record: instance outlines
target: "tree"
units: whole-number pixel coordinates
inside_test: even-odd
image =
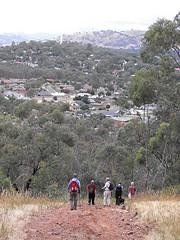
[[[86,104],[85,104],[81,106],[81,110],[85,111],[89,110],[89,106]]]
[[[178,79],[179,77],[178,73],[174,72],[175,68],[180,66],[180,12],[175,16],[174,21],[163,19],[158,20],[157,22],[150,26],[148,31],[144,35],[142,51],[141,55],[142,59],[145,63],[151,63],[151,67],[158,71],[157,94],[157,100],[159,113],[159,117],[164,121],[168,121],[172,112],[179,112],[179,94],[180,88]]]
[[[15,108],[15,112],[16,116],[17,116],[21,119],[24,119],[28,117],[31,113],[32,109],[38,109],[39,107],[39,106],[36,101],[30,100],[32,101],[23,101]]]
[[[52,113],[52,117],[54,122],[58,124],[60,124],[64,121],[64,117],[62,112],[61,112],[57,109],[55,109]]]
[[[137,71],[130,87],[130,96],[133,101],[134,104],[139,107],[142,105],[144,105],[152,103],[156,101],[156,85],[157,79],[158,77],[156,72],[152,70],[149,70],[143,69],[138,71]]]
[[[10,178],[6,177],[4,173],[3,173],[1,169],[0,170],[0,192],[2,192],[4,188],[5,189],[9,189],[11,185]]]
[[[81,100],[86,104],[89,104],[90,103],[87,95],[84,95]]]
[[[178,76],[174,71],[175,67],[179,67],[180,63],[180,48],[179,13],[172,22],[165,19],[161,19],[151,26],[144,36],[141,56],[144,63],[148,63],[148,67],[152,69],[152,73],[146,70],[147,75],[140,70],[135,74],[135,78],[131,86],[130,95],[135,105],[140,106],[141,103],[148,104],[157,101],[157,107],[156,112],[157,116],[157,120],[154,120],[152,132],[150,132],[150,124],[148,120],[144,130],[144,142],[137,151],[136,158],[140,164],[144,166],[146,170],[146,174],[145,183],[146,187],[150,186],[147,180],[151,178],[151,183],[154,184],[158,181],[158,186],[164,187],[164,185],[174,181],[168,177],[172,174],[173,169],[179,168],[178,162],[179,157],[178,156],[177,134],[179,134],[179,130],[174,131],[171,125],[172,123],[172,119],[177,119],[179,114],[179,107],[178,102],[179,89]]]
[[[175,65],[179,67],[180,65],[180,31],[179,29],[180,25],[179,18],[179,14],[177,14],[174,20],[174,21],[163,19],[158,20],[157,22],[150,26],[148,31],[145,34],[143,40],[143,46],[141,55],[144,61],[147,62],[152,62],[155,56],[156,58],[160,56],[160,58],[166,54],[170,57]]]

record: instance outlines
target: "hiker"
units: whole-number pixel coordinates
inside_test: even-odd
[[[112,187],[112,183],[110,181],[109,177],[107,177],[106,180],[104,187],[102,188],[104,191],[104,201],[103,199],[104,206],[110,206],[111,200],[111,191],[113,190]]]
[[[119,185],[118,183],[115,189],[115,195],[116,201],[116,205],[124,204],[124,198],[123,200],[122,196],[123,187],[120,182]]]
[[[135,197],[136,193],[136,188],[133,181],[132,183],[131,181],[131,184],[128,189],[128,196],[130,200],[131,198]]]
[[[87,186],[88,202],[89,206],[90,205],[92,201],[92,205],[95,205],[94,200],[95,200],[96,186],[94,180],[91,180],[91,181]]]
[[[70,209],[73,210],[77,210],[78,192],[79,194],[80,190],[80,181],[78,180],[77,175],[75,172],[73,175],[73,178],[69,181],[68,188],[69,193],[70,197]]]

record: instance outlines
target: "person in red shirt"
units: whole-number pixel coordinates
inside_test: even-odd
[[[131,181],[131,184],[128,189],[128,196],[130,199],[133,198],[136,194],[136,188],[133,181],[132,183]]]
[[[92,201],[92,205],[95,205],[95,201],[94,203],[95,199],[96,187],[94,180],[91,180],[91,181],[87,186],[88,202],[89,206],[90,205]]]

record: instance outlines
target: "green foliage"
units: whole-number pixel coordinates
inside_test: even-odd
[[[30,80],[25,83],[25,87],[27,90],[32,89],[36,90],[37,89],[41,87],[45,82],[45,80],[42,76],[41,78],[33,80]]]
[[[125,58],[128,61],[132,60],[136,62],[138,60],[136,54],[132,54],[125,51],[105,49],[98,47],[79,44],[81,43],[70,43],[64,42],[61,44],[55,41],[39,42],[31,41],[25,44],[20,43],[15,46],[6,46],[0,48],[0,78],[12,78],[29,79],[25,86],[27,91],[27,96],[33,96],[39,87],[48,79],[53,79],[62,81],[65,83],[73,83],[76,89],[82,88],[82,84],[88,83],[96,89],[101,86],[110,86],[111,81],[118,80],[118,76],[116,77],[112,74],[113,70],[120,67]],[[132,66],[128,65],[127,64],[126,71],[129,72]],[[122,77],[123,82],[125,82],[127,78]],[[112,84],[110,88],[112,89]]]
[[[78,136],[83,136],[85,134],[86,130],[86,125],[84,121],[83,120],[80,120],[76,123],[75,127],[75,131]]]
[[[48,197],[53,198],[59,198],[60,196],[63,197],[62,195],[63,193],[62,192],[62,188],[61,190],[60,186],[57,186],[59,185],[55,183],[53,184],[52,184],[47,187],[47,191]]]
[[[4,189],[9,189],[11,185],[11,183],[10,178],[6,177],[4,173],[3,173],[1,169],[0,170],[0,192]]]
[[[72,133],[71,134],[67,128],[65,128],[60,131],[62,131],[61,134],[61,138],[62,142],[63,142],[69,146],[70,147],[74,146],[74,139]]]
[[[154,150],[158,145],[158,141],[157,137],[153,136],[155,137],[151,137],[149,140],[149,146],[151,150]]]
[[[150,62],[154,57],[165,55],[167,52],[175,64],[179,64],[179,62],[180,58],[178,54],[179,44],[179,40],[180,32],[179,34],[177,23],[169,20],[163,19],[159,19],[157,22],[150,26],[148,31],[145,33],[143,41],[143,50],[141,55],[144,61],[146,62]]]
[[[84,95],[81,100],[86,104],[89,104],[89,100],[87,95]]]
[[[30,78],[35,77],[38,81],[29,81],[25,87],[31,92],[45,82],[47,78],[59,79],[67,84],[72,83],[75,87],[80,89],[85,82],[96,88],[100,86],[105,87],[103,95],[113,90],[112,81],[123,88],[123,95],[118,101],[123,110],[133,105],[127,97],[128,87],[130,83],[130,96],[136,106],[157,103],[155,118],[149,119],[148,123],[135,119],[119,129],[114,127],[114,122],[102,116],[94,116],[84,119],[76,119],[64,113],[70,106],[54,103],[46,103],[38,104],[33,101],[22,101],[11,98],[7,100],[0,95],[0,165],[1,169],[0,178],[0,185],[7,186],[11,182],[17,184],[20,189],[27,190],[29,183],[33,193],[45,193],[52,197],[56,197],[65,190],[73,172],[77,172],[82,184],[82,192],[92,176],[101,187],[106,176],[110,176],[114,183],[121,181],[124,186],[124,195],[130,182],[134,180],[141,192],[144,188],[144,181],[149,189],[158,188],[175,184],[179,184],[180,159],[179,144],[180,129],[178,76],[174,71],[174,62],[168,54],[177,44],[172,45],[173,37],[169,38],[170,33],[177,30],[171,22],[163,20],[154,25],[145,35],[144,46],[146,50],[146,56],[150,55],[154,61],[155,65],[145,65],[137,59],[137,55],[133,56],[114,50],[97,48],[89,45],[85,46],[75,43],[70,44],[66,43],[60,44],[53,41],[43,43],[33,42],[20,44],[16,46],[9,46],[0,49],[0,60],[7,60],[7,64],[0,63],[0,76],[7,77]],[[33,63],[39,65],[32,68],[23,64],[15,64],[17,53],[22,57],[22,63],[28,62],[31,57]],[[125,71],[120,71],[118,77],[111,73],[121,65],[126,58]],[[84,111],[88,110],[88,100],[86,96],[82,99],[87,105],[83,105]],[[131,85],[131,74],[138,68]],[[13,59],[12,68],[9,68],[9,64]],[[137,67],[133,64],[139,62]],[[27,54],[23,53],[25,49]]]
[[[21,119],[27,118],[30,114],[33,108],[34,109],[39,109],[39,106],[36,101],[30,100],[32,101],[26,101],[21,103],[15,108],[15,112],[16,116],[20,118]]]
[[[81,110],[87,111],[88,109],[89,111],[89,106],[86,104],[85,104],[81,106]]]
[[[177,195],[175,194],[179,195],[180,193],[180,184],[172,186],[170,186],[164,189],[163,190],[162,192],[166,194],[173,195]]]
[[[38,175],[33,176],[32,179],[32,185],[31,185],[33,189],[33,191],[37,193],[40,192],[45,193],[47,188],[50,183],[50,177],[48,173],[48,169],[46,165],[46,163],[41,161],[39,164],[39,170],[37,174]]]
[[[162,140],[165,136],[167,133],[169,129],[169,123],[162,122],[160,125],[160,126],[157,130],[156,135],[158,140]]]
[[[156,132],[154,136],[149,139],[149,146],[152,151],[159,146],[160,143],[161,145],[161,141],[165,140],[166,137],[169,131],[169,123],[162,122]]]
[[[140,147],[136,154],[136,161],[140,164],[144,164],[145,162],[145,153],[146,151],[144,147]]]
[[[170,57],[165,55],[164,57],[163,55],[160,61],[160,69],[161,77],[168,76],[172,73],[174,72],[174,66]]]
[[[155,71],[142,69],[142,70],[137,71],[131,85],[130,90],[130,96],[136,106],[139,106],[152,103],[156,101],[156,85],[157,75]]]
[[[57,109],[56,109],[52,112],[52,116],[54,123],[58,124],[62,124],[64,120],[64,116],[62,112],[61,112]]]
[[[69,111],[69,109],[70,105],[67,103],[63,103],[60,107],[60,108],[62,112]]]

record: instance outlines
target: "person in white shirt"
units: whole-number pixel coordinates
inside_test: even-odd
[[[111,190],[109,189],[110,185],[110,180],[108,176],[106,179],[106,181],[104,187],[102,188],[104,191],[104,199],[103,200],[104,206],[110,206],[111,202]]]

